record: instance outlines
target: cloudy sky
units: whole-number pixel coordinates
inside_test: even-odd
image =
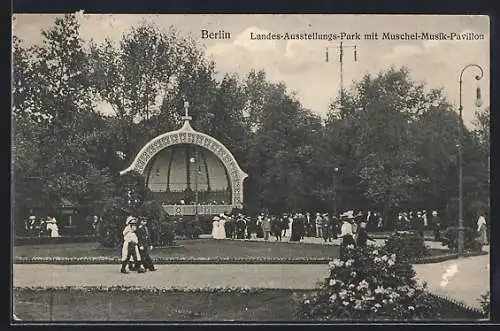
[[[470,123],[473,117],[475,92],[477,85],[481,87],[485,106],[489,105],[489,41],[489,18],[485,16],[347,15],[200,15],[79,15],[81,26],[81,37],[85,40],[103,40],[107,37],[117,40],[134,25],[144,20],[152,21],[162,28],[173,26],[182,33],[193,37],[206,47],[207,54],[215,60],[218,74],[235,73],[245,76],[252,68],[265,70],[270,80],[285,82],[290,91],[295,91],[303,105],[321,115],[326,115],[328,105],[339,89],[339,72],[338,53],[334,48],[330,50],[330,63],[325,63],[325,47],[337,47],[341,41],[313,40],[251,40],[251,33],[320,33],[360,33],[361,40],[344,40],[344,45],[356,45],[358,49],[358,61],[354,62],[352,49],[345,49],[344,66],[344,84],[347,88],[353,80],[358,80],[366,73],[376,74],[392,65],[399,67],[405,65],[410,69],[413,79],[424,83],[431,88],[443,88],[445,94],[452,103],[458,106],[459,87],[458,82],[461,68],[470,63],[477,63],[485,69],[485,76],[478,84],[473,77],[478,73],[472,69],[464,74],[463,99],[465,123]],[[40,31],[49,27],[55,19],[55,15],[24,15],[14,15],[13,33],[28,44],[39,43],[42,39]],[[484,36],[483,40],[365,40],[363,35],[373,32],[406,33],[458,33],[471,32]],[[201,33],[203,29],[213,32],[222,31],[230,33],[232,38],[223,40],[201,39]],[[106,112],[108,108],[102,104],[101,109]]]

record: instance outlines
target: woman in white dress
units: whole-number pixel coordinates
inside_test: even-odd
[[[50,231],[50,236],[53,238],[59,237],[59,235],[57,223],[56,219],[52,217],[48,217],[47,224],[47,230]]]
[[[213,220],[212,227],[212,235],[213,239],[220,239],[218,238],[219,234],[219,226],[220,226],[219,222],[220,218],[217,216],[215,216]]]
[[[477,224],[478,228],[477,229],[478,237],[478,241],[483,245],[487,245],[488,243],[487,233],[487,229],[485,217],[481,214],[478,219]]]
[[[221,218],[219,222],[219,238],[217,239],[226,239],[225,223],[227,222],[227,216],[223,215],[221,215]]]

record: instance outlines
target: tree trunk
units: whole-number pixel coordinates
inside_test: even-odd
[[[383,208],[383,218],[384,228],[388,228],[387,227],[389,223],[389,200],[387,192],[386,195],[384,199]]]

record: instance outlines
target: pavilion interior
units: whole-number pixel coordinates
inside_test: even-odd
[[[146,185],[153,192],[154,198],[165,205],[194,204],[196,197],[197,192],[199,205],[227,205],[231,204],[231,182],[227,170],[221,160],[212,152],[205,148],[190,144],[180,144],[168,147],[162,150],[155,155],[149,163],[146,169]]]

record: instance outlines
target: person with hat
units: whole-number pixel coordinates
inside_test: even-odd
[[[479,210],[478,214],[477,227],[477,240],[480,244],[482,250],[482,246],[487,245],[488,245],[488,233],[486,220],[483,212]]]
[[[288,214],[286,213],[284,213],[279,219],[280,223],[280,227],[282,232],[281,236],[284,237],[288,236],[287,235],[287,231],[289,224]]]
[[[34,231],[36,223],[36,217],[33,212],[34,211],[30,210],[30,214],[27,220],[26,225],[26,230],[28,235],[34,235]]]
[[[328,242],[331,242],[330,219],[329,221],[328,213],[324,213],[322,216],[323,220],[322,221],[322,233],[325,244],[328,240]]]
[[[417,232],[418,233],[420,237],[424,238],[424,220],[421,211],[417,211],[417,213],[415,219],[415,224]]]
[[[330,219],[330,237],[334,239],[336,239],[338,238],[339,228],[339,224],[338,219],[336,215],[332,215]]]
[[[316,214],[315,223],[316,231],[316,235],[314,235],[318,238],[322,238],[323,237],[322,230],[322,225],[323,219],[320,213],[318,211]]]
[[[264,217],[262,221],[262,230],[264,235],[264,239],[266,242],[269,238],[269,237],[271,230],[271,219],[268,215]]]
[[[250,220],[246,220],[244,216],[242,214],[240,217],[239,215],[236,221],[236,239],[245,239],[245,228],[247,228],[247,225],[250,225]],[[251,225],[248,229],[248,231],[250,234],[253,229],[252,230]]]
[[[122,248],[122,263],[120,273],[128,273],[126,267],[129,262],[131,256],[135,262],[138,272],[141,273],[146,272],[142,266],[141,258],[140,253],[138,247],[138,239],[136,234],[137,226],[137,220],[132,216],[128,216],[126,221],[126,225],[123,231],[123,240],[124,240]],[[130,268],[129,264],[129,268],[132,272],[135,268]]]
[[[219,234],[220,218],[219,216],[215,216],[213,219],[212,226],[212,235],[213,239],[219,239]]]
[[[138,239],[139,251],[144,268],[151,271],[155,271],[156,269],[150,256],[150,253],[153,248],[151,238],[147,224],[147,218],[142,218],[137,229],[137,235]]]
[[[226,224],[225,226],[228,217],[223,213],[220,214],[219,226],[218,228],[219,232],[218,239],[226,239]]]
[[[359,226],[358,231],[356,237],[356,243],[357,247],[364,248],[366,248],[367,244],[367,240],[369,240],[373,242],[375,242],[375,240],[370,237],[369,236],[367,230],[367,223],[363,221],[359,224]]]
[[[50,233],[50,237],[52,238],[56,238],[59,237],[59,231],[56,219],[55,218],[55,217],[48,216],[46,223],[47,225],[47,231],[51,232]]]
[[[341,215],[341,221],[343,222],[341,228],[341,232],[339,237],[343,239],[342,240],[341,247],[345,249],[348,245],[355,245],[354,238],[353,239],[354,235],[352,224],[354,221],[354,216],[352,211],[349,211]]]
[[[274,214],[271,218],[271,231],[274,236],[275,236],[277,242],[282,240],[282,233],[281,220],[275,215]]]
[[[441,227],[441,221],[439,216],[438,215],[437,211],[433,210],[435,211],[432,211],[432,222],[434,226],[434,237],[436,241],[440,241],[441,239],[440,233]]]

